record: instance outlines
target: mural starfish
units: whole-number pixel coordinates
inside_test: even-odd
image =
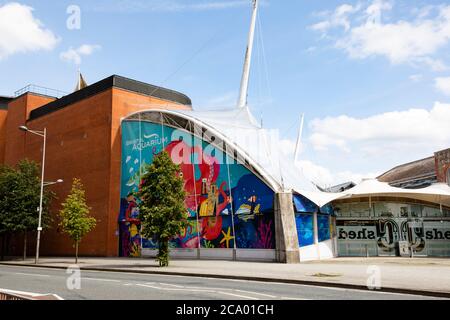
[[[223,239],[220,242],[221,245],[224,242],[226,242],[226,247],[229,248],[229,244],[230,240],[234,239],[235,237],[230,235],[231,231],[231,229],[229,226],[227,233],[225,233],[222,229],[222,234],[224,235]]]

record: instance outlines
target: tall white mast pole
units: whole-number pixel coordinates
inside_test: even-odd
[[[301,148],[303,131],[304,123],[304,114],[301,115],[300,126],[297,141],[295,150],[294,155],[294,162],[297,160],[298,156],[299,153]]]
[[[238,107],[243,108],[247,106],[248,88],[252,54],[253,48],[254,38],[256,23],[258,8],[259,4],[259,0],[253,0],[253,11],[251,24],[248,42],[248,46],[246,52],[243,73],[241,83],[239,100],[238,101]]]

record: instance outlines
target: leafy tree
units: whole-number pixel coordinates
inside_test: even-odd
[[[78,249],[79,243],[85,235],[91,231],[96,225],[96,219],[89,216],[89,213],[91,208],[87,205],[85,197],[85,191],[80,180],[75,178],[73,182],[71,191],[62,205],[60,212],[61,223],[59,224],[62,229],[71,239],[75,244],[75,263],[78,264]]]
[[[2,222],[0,226],[0,231],[3,235],[3,244],[5,239],[5,235],[15,233],[21,233],[24,239],[23,252],[24,259],[26,259],[27,251],[27,236],[30,231],[35,231],[38,226],[39,217],[40,189],[40,169],[38,164],[32,161],[26,160],[21,160],[15,169],[4,165],[0,170],[0,215]],[[54,198],[54,194],[48,190],[44,190],[43,203],[43,208],[41,225],[44,229],[49,227],[51,222],[49,211],[50,202]]]
[[[38,164],[32,161],[26,160],[22,160],[18,165],[16,170],[18,185],[17,195],[15,203],[16,211],[21,210],[13,216],[14,231],[18,233],[22,233],[24,238],[24,260],[26,259],[27,247],[27,236],[28,232],[37,230],[39,222],[39,212],[41,180],[41,170]],[[54,198],[54,194],[50,190],[44,189],[42,209],[41,224],[42,228],[45,229],[50,227],[51,219],[49,212],[50,201]]]
[[[155,157],[152,164],[148,166],[141,183],[140,189],[137,195],[140,199],[139,205],[139,218],[141,222],[142,235],[147,238],[154,238],[158,243],[159,250],[156,258],[161,268],[169,265],[169,240],[180,233],[187,225],[187,210],[184,202],[185,198],[184,183],[179,165],[174,164],[167,152],[164,151]]]
[[[14,226],[12,219],[12,215],[10,210],[9,210],[12,205],[13,201],[12,202],[13,191],[16,187],[16,182],[17,182],[15,170],[11,167],[3,165],[0,168],[0,235],[2,239],[1,256],[1,260],[4,260],[5,253],[7,248],[6,243],[7,237],[13,232]]]

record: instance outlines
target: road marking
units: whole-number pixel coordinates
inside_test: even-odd
[[[33,276],[40,277],[50,277],[50,275],[35,274],[23,273],[14,273],[17,275]]]
[[[150,285],[140,284],[135,284],[138,286],[146,287],[155,289],[159,290],[170,291],[189,291],[208,292],[215,292],[214,290],[208,289],[199,289],[183,288],[166,288],[158,287]]]
[[[84,273],[106,273],[115,274],[119,273],[128,275],[146,277],[168,277],[189,278],[193,278],[205,280],[226,281],[250,283],[265,283],[264,279],[258,280],[232,279],[221,278],[211,277],[204,277],[192,275],[178,275],[168,274],[146,273],[138,273],[123,271],[118,272],[110,271],[96,270],[92,270],[80,269]],[[275,282],[270,282],[275,285],[286,286],[308,287],[313,288],[317,288],[329,290],[345,291],[368,292],[368,290],[348,288],[340,288],[328,286],[324,282],[324,285],[311,285],[299,283],[290,283],[273,281]],[[43,267],[24,266],[6,265],[0,265],[0,268],[4,267],[9,268],[21,268],[32,269],[47,270],[63,271],[63,269],[54,269]],[[400,295],[420,297],[423,297],[423,295],[418,294],[398,293],[397,294]],[[380,294],[388,293],[390,292],[381,291]],[[390,293],[395,294],[397,293]]]
[[[230,279],[211,277],[206,277],[191,275],[176,275],[168,274],[146,273],[137,273],[124,271],[120,270],[120,272],[99,270],[92,270],[80,269],[84,273],[103,273],[117,274],[117,273],[135,276],[158,277],[168,277],[195,278],[205,280],[225,281],[242,282],[264,283],[264,279],[258,280]],[[352,292],[371,293],[385,294],[406,296],[419,297],[425,297],[436,298],[436,297],[418,294],[408,293],[399,293],[383,291],[378,291],[349,288],[340,288],[329,286],[325,283],[322,285],[311,285],[299,283],[290,283],[273,281],[271,284],[283,286],[292,286],[316,288],[327,290],[332,290]],[[18,268],[50,271],[48,270],[64,272],[64,269],[42,267],[10,265],[2,264],[0,268],[12,268],[16,269]],[[34,274],[26,274],[29,275],[37,276]],[[41,275],[44,276],[49,277],[51,276]]]
[[[245,293],[262,296],[272,298],[276,298],[276,296],[272,295],[266,294],[250,291],[243,290],[230,288],[220,288],[198,287],[192,287],[163,283],[159,282],[158,284],[163,285],[179,288],[191,291],[197,290],[198,291],[204,291],[206,290],[219,293],[224,294],[252,299],[258,299],[256,298],[250,297],[231,293],[227,291],[232,291]],[[155,284],[153,283],[146,283],[149,284]]]
[[[279,299],[284,300],[313,300],[311,299],[303,298],[291,297],[282,297]]]
[[[136,284],[136,286],[138,286],[150,288],[158,290],[167,291],[182,291],[197,292],[214,293],[223,295],[227,295],[246,299],[255,300],[259,300],[259,298],[242,295],[236,294],[230,292],[220,291],[215,290],[212,288],[208,288],[196,289],[192,287],[183,287],[177,286],[181,288],[167,288],[159,287],[151,285],[143,284]],[[230,289],[228,290],[232,290],[234,289]],[[249,293],[251,292],[246,291]]]
[[[219,291],[216,292],[224,295],[228,295],[236,297],[238,297],[246,299],[255,300],[259,300],[259,298],[247,296],[235,294],[234,293]]]
[[[88,278],[84,277],[86,278],[82,278],[82,280],[100,281],[107,282],[121,282],[120,280],[108,279],[92,278]]]
[[[164,285],[178,288],[187,288],[184,286],[176,285],[172,284],[164,283],[159,282],[160,285]],[[152,283],[146,283],[149,284],[154,284]]]
[[[250,291],[243,290],[237,289],[232,290],[235,291],[245,293],[249,293],[251,294],[263,296],[271,298],[276,298],[277,296],[266,294]]]

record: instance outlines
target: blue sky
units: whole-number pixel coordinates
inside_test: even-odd
[[[312,180],[327,185],[379,174],[398,164],[429,156],[434,152],[450,146],[450,1],[379,0],[361,1],[262,0],[260,14],[260,25],[254,55],[249,98],[249,103],[256,117],[262,116],[266,127],[279,129],[288,154],[292,150],[298,129],[300,114],[305,112],[306,120],[300,163]],[[0,94],[8,95],[30,83],[70,92],[74,88],[78,63],[88,83],[93,83],[113,73],[180,91],[192,98],[195,109],[233,106],[237,99],[251,12],[251,0],[157,0],[41,1],[0,1]],[[81,11],[81,29],[67,29],[68,5],[77,5]]]

